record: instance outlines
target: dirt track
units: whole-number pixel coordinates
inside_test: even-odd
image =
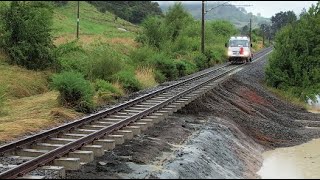
[[[263,160],[261,154],[264,150],[272,148],[299,144],[320,136],[320,128],[305,128],[305,126],[320,127],[320,115],[312,114],[303,109],[280,100],[265,89],[261,84],[264,77],[263,69],[266,61],[265,59],[246,66],[243,70],[232,76],[201,98],[194,101],[174,115],[149,129],[143,134],[120,146],[104,156],[85,166],[80,171],[69,173],[67,178],[87,178],[91,179],[98,178],[260,178],[256,173],[260,168]]]

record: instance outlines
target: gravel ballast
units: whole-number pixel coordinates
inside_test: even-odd
[[[282,100],[271,93],[263,86],[264,70],[267,60],[263,57],[261,60],[246,65],[243,70],[235,74],[221,83],[212,90],[189,104],[167,119],[149,129],[143,134],[117,147],[111,152],[89,164],[79,171],[68,174],[67,178],[260,178],[256,173],[262,165],[263,159],[262,154],[265,150],[301,144],[311,139],[320,137],[319,128],[306,128],[306,126],[317,127],[320,120],[319,114],[311,114],[304,109]]]

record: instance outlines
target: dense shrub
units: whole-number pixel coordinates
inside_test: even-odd
[[[115,98],[117,98],[123,95],[120,90],[119,90],[110,83],[106,81],[99,79],[97,79],[94,84],[95,89],[98,95],[98,97],[104,101],[109,101]]]
[[[158,70],[157,70],[153,73],[155,73],[155,78],[156,82],[161,83],[165,82],[166,80],[166,79],[165,75]]]
[[[139,35],[137,39],[141,42],[157,48],[159,48],[162,43],[166,38],[166,34],[165,27],[163,23],[163,20],[158,17],[150,16],[144,20],[142,24],[143,30],[143,34]]]
[[[133,63],[137,66],[142,65],[140,64],[146,65],[150,63],[151,58],[155,53],[155,51],[151,48],[149,46],[145,46],[131,52],[129,56]]]
[[[85,56],[85,52],[80,46],[76,44],[78,42],[74,41],[73,41],[66,43],[58,46],[58,47],[54,49],[54,56],[57,57],[57,62],[55,65],[54,69],[57,71],[74,71],[81,72],[83,75],[85,71],[84,69],[87,67],[88,62],[79,60],[78,58],[71,58],[76,56],[74,55],[79,55],[79,53],[83,57]],[[65,56],[68,55],[70,56]]]
[[[142,89],[142,87],[138,80],[136,78],[134,72],[127,70],[123,70],[113,75],[112,78],[115,82],[116,81],[120,82],[127,91],[132,92],[138,91]]]
[[[159,54],[155,54],[152,58],[152,62],[156,69],[160,71],[166,78],[168,80],[173,80],[178,77],[178,71],[173,60],[168,56],[163,53],[157,53]]]
[[[196,65],[198,69],[202,70],[207,68],[208,66],[208,61],[207,57],[203,54],[196,52],[198,53],[194,53],[194,60]]]
[[[186,67],[186,73],[185,71],[186,75],[187,75],[197,72],[199,70],[196,65],[193,61],[185,60],[181,60],[185,63]]]
[[[45,2],[29,1],[31,2],[12,1],[9,7],[2,9],[1,15],[3,20],[3,42],[2,46],[10,57],[10,63],[20,65],[30,69],[44,69],[55,63],[55,59],[53,53],[54,46],[52,41],[51,32],[50,34],[53,15],[53,11],[49,3]]]
[[[304,99],[309,97],[313,97],[320,92],[320,36],[319,32],[320,26],[320,2],[315,6],[314,6],[295,23],[285,26],[276,36],[274,50],[269,60],[266,70],[266,82],[271,86],[290,92],[297,97]]]
[[[93,99],[94,92],[93,88],[89,82],[89,81],[85,80],[82,74],[75,72],[64,72],[62,73],[53,75],[52,80],[52,84],[51,82],[52,87],[60,92],[59,100],[61,104],[70,107],[74,107],[77,111],[84,112],[89,112],[93,107],[93,102],[92,97]]]
[[[218,46],[210,46],[207,50],[206,48],[205,54],[209,63],[208,65],[211,66],[215,64],[220,63],[225,61],[227,57],[226,56],[226,51],[224,47]]]
[[[191,14],[187,12],[187,11],[183,6],[181,2],[177,3],[176,2],[173,6],[169,7],[164,20],[164,23],[166,27],[166,31],[167,36],[171,41],[175,41],[176,39],[188,25],[192,24],[195,21]]]
[[[95,82],[95,89],[98,93],[99,91],[103,92],[107,92],[107,91],[112,93],[114,97],[118,97],[122,95],[123,95],[120,90],[119,90],[110,83],[106,81],[99,79],[98,78]]]
[[[120,58],[119,60],[115,54],[114,55],[107,53],[100,53],[102,54],[97,54],[91,58],[94,58],[92,63],[91,70],[90,68],[92,75],[90,78],[91,79],[98,79],[111,80],[111,76],[115,74],[120,71],[123,67],[124,65],[121,60]]]
[[[111,48],[107,45],[99,46],[98,47],[94,46],[93,48],[86,51],[80,47],[73,43],[69,43],[60,48],[55,52],[59,57],[60,71],[74,71],[79,72],[85,76],[89,80],[101,79],[109,81],[111,80],[111,76],[122,70],[125,65],[122,57]]]
[[[181,77],[187,75],[186,70],[187,70],[187,66],[185,62],[183,61],[175,61],[176,68],[178,72],[178,76]]]

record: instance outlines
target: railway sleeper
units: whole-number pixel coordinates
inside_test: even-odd
[[[23,149],[16,152],[18,153],[15,153],[19,156],[33,157],[37,157],[49,152],[49,150],[32,149],[31,149]]]
[[[140,107],[134,106],[127,109],[130,110],[137,110],[141,112],[147,109],[149,107]]]
[[[154,122],[155,124],[154,120],[150,119],[148,119],[142,118],[144,119],[140,119],[135,122],[139,122],[146,123],[148,128],[153,126]]]
[[[75,150],[77,151],[69,152],[67,156],[67,157],[72,158],[80,158],[80,161],[83,162],[88,163],[93,161],[94,159],[94,155],[93,151],[87,151],[79,150]]]
[[[133,107],[134,108],[140,108],[144,110],[145,110],[157,104],[138,104]]]
[[[114,115],[123,116],[132,116],[138,113],[133,112],[121,111],[119,112],[118,112]]]
[[[81,167],[81,163],[80,158],[73,158],[63,157],[61,158],[55,159],[53,162],[54,165],[57,166],[62,166],[66,169],[64,170],[79,170]]]
[[[128,112],[131,113],[129,112],[134,113],[136,114],[141,112],[141,110],[137,110],[127,109],[122,111],[124,112]]]
[[[101,139],[96,140],[92,143],[95,145],[101,145],[103,147],[104,151],[106,151],[111,150],[115,148],[116,143],[114,139],[105,139],[103,138]]]
[[[80,149],[80,150],[85,151],[92,151],[95,157],[100,157],[104,155],[105,154],[104,149],[105,148],[101,145],[84,145],[86,146],[82,146]]]
[[[120,115],[116,114],[118,115],[112,115],[107,117],[114,119],[120,119],[120,120],[128,118],[134,115]]]
[[[63,144],[57,144],[41,143],[37,143],[37,144],[30,146],[34,149],[47,150],[51,151],[49,150],[53,150],[55,149],[63,146]]]
[[[71,133],[67,133],[65,134],[59,135],[59,138],[68,139],[77,139],[87,136],[84,134],[79,134]]]
[[[134,123],[130,123],[130,127],[131,125],[134,126],[138,126],[142,129],[140,130],[143,131],[147,130],[148,126],[147,127],[147,123],[141,122],[132,122]]]
[[[94,121],[96,122],[92,122],[91,125],[105,126],[109,126],[112,125],[118,121],[113,122],[107,121]]]
[[[132,126],[128,125],[130,126],[126,126],[120,129],[124,130],[128,130],[132,131],[134,136],[141,134],[141,130],[140,126]]]
[[[116,135],[123,135],[125,140],[129,140],[133,138],[133,132],[128,130],[119,130],[115,131],[111,134]]]
[[[81,161],[87,163],[93,161],[94,157],[94,155],[92,151],[88,151],[76,150],[76,151],[70,152],[66,155],[69,157],[72,158],[80,158]],[[34,157],[38,157],[44,154],[49,152],[49,150],[31,149],[24,149],[17,152],[18,157],[19,156]]]
[[[121,119],[111,118],[109,117],[107,118],[102,119],[99,121],[104,122],[111,122],[115,123],[121,121]]]
[[[62,138],[51,138],[47,140],[46,143],[53,144],[67,144],[71,142],[76,141],[76,139]]]
[[[84,125],[83,128],[90,130],[97,130],[95,131],[100,130],[104,128],[108,126],[96,125]]]
[[[159,95],[161,96],[154,97],[151,99],[149,100],[162,101],[167,100],[168,99],[172,97],[173,96],[163,96]]]
[[[96,130],[82,129],[77,129],[73,130],[69,133],[80,134],[90,134],[96,132]]]
[[[155,104],[161,103],[167,99],[168,98],[164,99],[151,99],[144,101],[147,103],[157,103]]]
[[[125,139],[124,135],[122,135],[116,134],[118,135],[113,134],[109,134],[109,135],[104,136],[104,138],[114,140],[116,145],[123,144],[125,140]]]

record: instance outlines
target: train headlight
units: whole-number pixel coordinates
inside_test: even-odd
[[[244,51],[243,55],[244,53],[244,56],[249,56],[249,51]]]
[[[228,50],[228,56],[232,56],[233,54],[231,50]]]

